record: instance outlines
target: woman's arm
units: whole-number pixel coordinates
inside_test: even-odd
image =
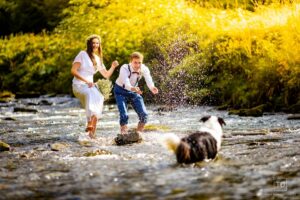
[[[89,82],[86,80],[81,76],[80,75],[78,72],[79,67],[80,69],[81,63],[77,62],[76,62],[74,63],[73,64],[71,70],[71,74],[77,78],[78,79],[88,84],[89,87],[91,87],[95,84],[91,82]]]
[[[110,69],[108,70],[105,69],[105,68],[101,70],[100,71],[101,75],[106,78],[110,78],[110,77],[114,71],[117,66],[119,65],[118,61],[113,61]]]

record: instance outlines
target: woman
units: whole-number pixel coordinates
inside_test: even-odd
[[[71,72],[74,77],[72,86],[74,95],[80,100],[81,104],[86,110],[87,124],[86,130],[89,134],[89,137],[93,139],[97,137],[95,134],[97,122],[100,117],[102,113],[104,98],[93,81],[93,76],[98,70],[102,76],[106,78],[110,77],[117,66],[119,65],[117,61],[113,61],[110,69],[107,71],[103,63],[102,53],[101,40],[100,36],[96,35],[90,35],[87,40],[87,47],[86,51],[80,51],[78,55],[74,59],[72,67]]]

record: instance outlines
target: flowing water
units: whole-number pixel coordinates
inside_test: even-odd
[[[300,199],[300,123],[296,120],[287,120],[287,114],[281,113],[270,113],[260,117],[240,117],[228,114],[224,111],[218,111],[211,107],[182,107],[170,112],[156,112],[158,106],[148,106],[149,116],[149,130],[144,132],[144,142],[123,146],[116,146],[113,141],[118,131],[118,112],[114,105],[106,106],[97,129],[97,140],[81,143],[77,139],[84,134],[85,122],[85,115],[84,110],[80,108],[77,99],[64,96],[61,97],[42,97],[34,99],[20,99],[11,103],[2,103],[0,109],[0,139],[12,147],[11,151],[0,152],[0,199],[135,199],[288,199]],[[216,115],[224,118],[227,124],[224,128],[224,138],[218,158],[214,161],[189,165],[182,165],[176,164],[175,155],[164,148],[159,142],[162,135],[173,132],[181,137],[198,129],[201,125],[199,119],[205,115]],[[135,113],[130,109],[130,122],[129,127],[134,128],[138,121]],[[35,109],[23,112],[14,112],[14,107],[23,107]]]

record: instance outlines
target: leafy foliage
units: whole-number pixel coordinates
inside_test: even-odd
[[[155,81],[160,90],[160,94],[154,97],[148,93],[144,93],[147,98],[156,102],[168,104],[179,104],[190,103],[194,104],[227,105],[234,108],[248,108],[267,103],[273,104],[273,109],[278,110],[296,104],[300,98],[300,52],[299,19],[300,15],[299,4],[269,4],[275,1],[263,3],[269,7],[262,6],[259,1],[225,1],[146,0],[142,2],[137,0],[70,0],[68,4],[63,11],[61,16],[65,16],[52,32],[42,32],[38,34],[23,34],[11,35],[2,39],[0,43],[0,90],[9,90],[15,93],[21,92],[26,93],[32,92],[47,93],[53,92],[60,93],[71,93],[71,78],[70,69],[74,58],[79,51],[85,48],[85,39],[89,34],[101,34],[105,64],[117,59],[121,65],[128,62],[129,55],[134,51],[142,51],[145,55],[145,62],[150,68]],[[12,1],[5,0],[7,7],[13,6]],[[249,3],[255,7],[249,8]],[[116,72],[112,81],[117,77]],[[221,6],[216,5],[221,2]],[[224,7],[224,2],[228,5]]]
[[[7,36],[13,33],[38,33],[44,30],[52,31],[56,27],[63,17],[62,10],[67,7],[69,0],[29,0],[0,0],[0,36]]]

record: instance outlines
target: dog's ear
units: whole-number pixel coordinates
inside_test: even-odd
[[[226,124],[223,118],[219,117],[218,116],[218,121],[221,126],[226,125]]]
[[[200,121],[205,122],[212,116],[205,116],[201,118]]]

